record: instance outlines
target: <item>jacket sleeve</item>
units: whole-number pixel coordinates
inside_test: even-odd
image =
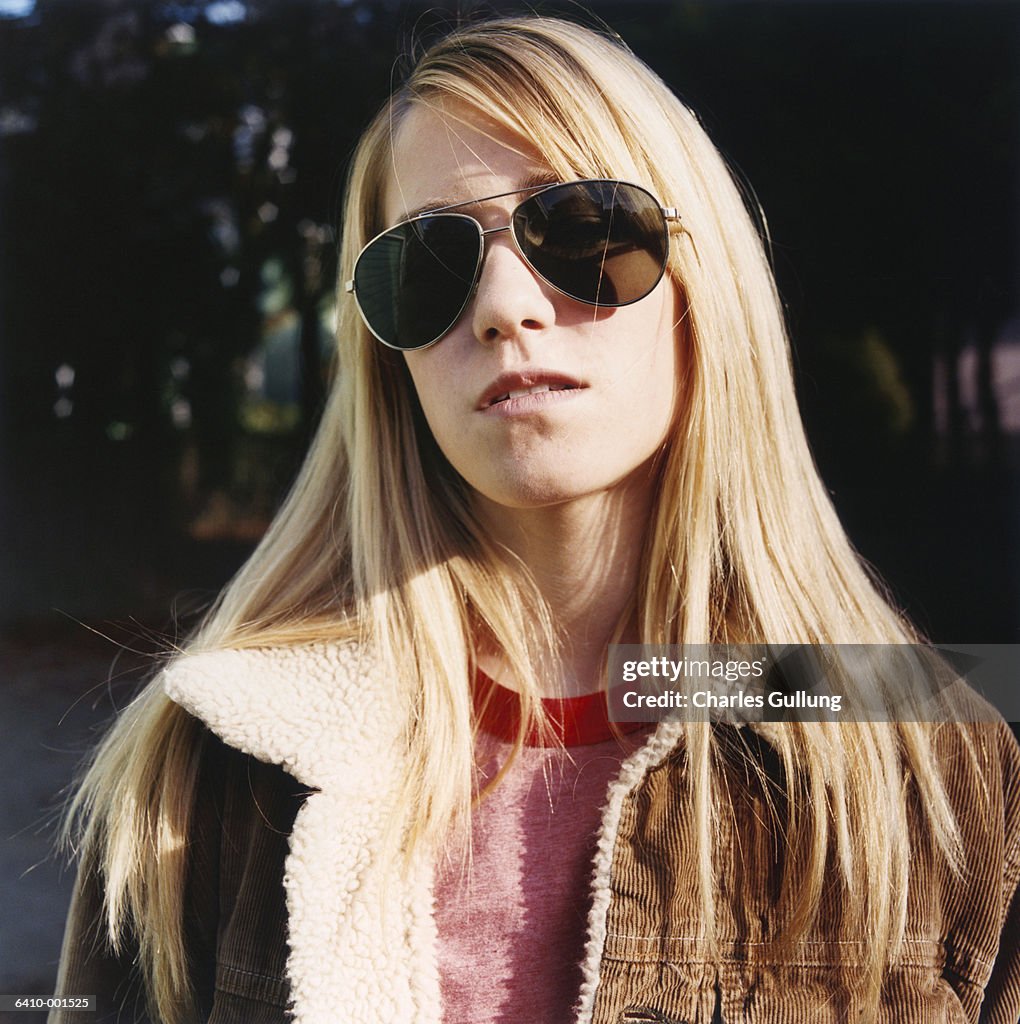
[[[105,923],[105,893],[101,874],[92,856],[85,856],[79,864],[64,935],[55,994],[59,996],[96,996],[96,1014],[52,1010],[47,1024],[105,1024],[152,1024],[139,959],[137,942],[128,935],[120,952],[114,954]],[[218,870],[223,796],[221,763],[223,746],[201,728],[195,741],[202,745],[201,764],[187,845],[186,885],[182,909],[185,946],[199,1009],[211,1003],[214,980],[218,906]]]
[[[980,1024],[1020,1024],[1020,747],[1008,728],[1002,728],[1001,739],[1006,847],[1003,886],[1003,923],[996,960],[985,993],[980,1016]]]
[[[136,966],[137,950],[133,944],[126,946],[119,956],[113,953],[105,931],[103,890],[99,877],[90,858],[80,863],[65,930],[55,994],[59,996],[96,996],[96,1013],[87,1015],[90,1024],[148,1024],[144,993]],[[75,1024],[85,1018],[82,1012],[56,1009],[50,1012],[47,1024]]]

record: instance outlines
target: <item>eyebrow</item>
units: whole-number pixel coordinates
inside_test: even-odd
[[[409,211],[398,223],[404,222],[429,213],[437,213],[452,209],[475,205],[486,201],[529,191],[534,191],[544,187],[559,183],[560,179],[549,170],[537,170],[530,173],[524,178],[520,187],[497,195],[480,197],[466,200],[459,200],[448,197],[433,197],[421,205]]]

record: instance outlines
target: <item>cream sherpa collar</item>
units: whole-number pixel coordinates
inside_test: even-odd
[[[441,1024],[431,892],[431,866],[422,864],[401,880],[382,870],[379,854],[401,767],[401,719],[392,691],[370,676],[370,667],[354,647],[321,644],[313,647],[210,652],[182,659],[164,674],[167,696],[200,719],[228,744],[261,760],[279,764],[303,784],[318,790],[306,799],[295,820],[285,872],[292,1013],[297,1024],[384,1024]]]

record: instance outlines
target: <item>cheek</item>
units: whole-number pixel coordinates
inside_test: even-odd
[[[679,318],[675,313],[679,302],[667,293],[657,307],[646,311],[628,326],[625,339],[628,343],[619,355],[618,365],[639,421],[644,421],[645,430],[666,432],[675,419],[679,397],[678,381],[682,376],[682,354],[681,330],[675,326]],[[628,347],[631,353],[629,357],[625,354]]]
[[[436,375],[431,370],[429,361],[425,359],[423,353],[409,352],[403,356],[410,384],[423,408],[427,407],[434,392],[434,379]]]
[[[668,389],[672,410],[672,420],[675,421],[679,413],[679,406],[682,399],[680,382],[684,379],[689,348],[684,320],[687,301],[679,289],[672,287],[668,300],[664,305],[659,331],[660,345],[659,361],[661,365],[664,383],[668,382]]]
[[[453,367],[444,367],[438,349],[419,353],[406,353],[404,357],[408,387],[416,397],[425,423],[436,442],[445,449],[452,418],[452,406],[450,390]]]

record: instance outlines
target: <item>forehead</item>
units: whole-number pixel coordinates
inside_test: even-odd
[[[530,184],[539,178],[552,180],[551,170],[534,146],[505,127],[462,105],[426,106],[417,104],[406,115],[392,137],[392,158],[383,190],[383,209],[387,225],[395,223],[421,211],[496,195]]]

